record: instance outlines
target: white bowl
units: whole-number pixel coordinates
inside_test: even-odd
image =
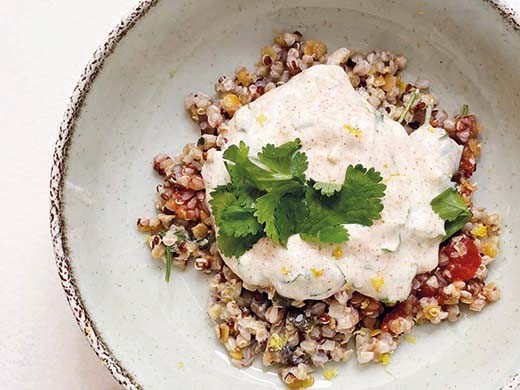
[[[51,225],[59,272],[68,298],[76,318],[99,357],[125,388],[167,389],[282,388],[275,372],[264,372],[257,366],[241,370],[231,367],[222,347],[218,345],[205,311],[208,289],[204,278],[194,271],[174,272],[171,283],[165,284],[162,266],[151,259],[143,237],[135,228],[136,216],[153,215],[154,186],[159,182],[151,170],[151,157],[160,152],[179,153],[183,145],[196,139],[197,131],[183,111],[183,96],[194,90],[210,91],[218,75],[232,73],[238,65],[253,65],[261,47],[270,41],[274,30],[297,30],[327,43],[330,48],[345,46],[362,50],[380,48],[403,53],[409,58],[408,76],[429,79],[443,106],[451,112],[458,111],[462,103],[467,103],[485,125],[483,156],[476,178],[480,187],[476,204],[501,212],[504,221],[500,256],[491,268],[490,279],[499,282],[504,298],[479,314],[471,313],[456,323],[416,329],[417,343],[401,345],[386,370],[379,365],[361,367],[352,361],[343,366],[334,381],[317,380],[314,387],[350,389],[485,388],[513,387],[520,383],[520,338],[517,327],[520,322],[520,267],[518,246],[520,222],[520,183],[518,178],[520,163],[520,45],[519,18],[494,1],[281,0],[275,1],[202,0],[198,1],[142,1],[128,17],[120,23],[94,56],[78,84],[61,127],[55,153],[51,187]]]

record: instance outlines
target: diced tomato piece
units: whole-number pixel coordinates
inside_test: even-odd
[[[449,271],[449,275],[445,276],[451,281],[465,281],[474,278],[482,262],[482,259],[478,249],[472,239],[467,236],[463,235],[451,239],[448,244],[441,249],[441,252],[445,254],[448,258],[448,262],[444,267],[445,270]]]

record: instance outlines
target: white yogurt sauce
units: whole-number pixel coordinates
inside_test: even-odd
[[[302,72],[283,85],[269,92],[238,111],[230,122],[226,137],[229,141],[227,146],[244,141],[250,148],[250,153],[255,156],[266,143],[277,145],[300,138],[309,163],[306,175],[316,181],[342,183],[348,165],[361,163],[367,168],[373,167],[380,172],[387,187],[383,200],[384,208],[379,219],[371,226],[345,225],[351,235],[349,241],[341,245],[319,245],[305,242],[297,235],[290,237],[286,247],[276,244],[264,237],[238,259],[223,257],[227,265],[248,285],[263,287],[274,287],[280,295],[294,299],[324,299],[347,286],[373,298],[401,301],[409,295],[412,280],[416,274],[432,270],[438,263],[438,250],[444,231],[444,221],[431,209],[430,200],[450,186],[450,178],[457,169],[462,149],[447,136],[444,130],[426,125],[409,135],[399,123],[380,115],[355,91],[342,67],[332,65],[317,65]],[[223,161],[222,152],[213,152],[202,170],[208,194],[217,186],[229,180]]]

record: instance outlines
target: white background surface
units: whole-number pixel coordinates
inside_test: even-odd
[[[0,35],[3,41],[0,53],[0,217],[0,387],[6,389],[118,389],[119,387],[96,358],[76,324],[67,304],[58,279],[51,246],[48,224],[48,184],[53,144],[68,98],[84,66],[97,46],[101,43],[112,28],[132,7],[134,0],[18,0],[2,2],[0,14]],[[509,1],[519,9],[520,0]]]
[[[59,283],[51,245],[48,224],[48,185],[53,145],[69,96],[91,54],[119,21],[136,4],[135,0],[17,0],[0,2],[0,35],[3,39],[0,54],[0,214],[3,220],[0,231],[0,389],[89,389],[114,390],[120,388],[94,354],[75,322]]]

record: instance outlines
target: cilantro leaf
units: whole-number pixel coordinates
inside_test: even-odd
[[[462,215],[451,221],[446,221],[445,224],[445,234],[443,238],[443,242],[444,241],[452,236],[460,230],[462,229],[462,228],[466,223],[470,221],[471,217],[471,215],[467,216],[468,215]]]
[[[360,165],[354,166],[350,165],[347,169],[344,182],[340,191],[330,197],[325,197],[313,188],[307,188],[306,198],[310,212],[304,228],[302,238],[308,240],[316,239],[323,242],[344,242],[348,240],[348,233],[342,231],[338,225],[351,224],[358,224],[366,226],[371,226],[374,220],[379,219],[383,206],[381,199],[387,186],[381,183],[382,177],[372,168],[368,170]]]
[[[239,176],[242,182],[252,187],[255,187],[261,190],[271,189],[281,182],[293,180],[292,174],[267,170],[254,163],[248,157],[249,149],[244,142],[240,142],[239,146],[232,145],[224,152],[223,157],[227,160],[234,163],[230,172],[230,166],[228,163],[228,172],[235,177]]]
[[[454,188],[449,188],[435,197],[430,203],[433,210],[436,213],[445,221],[445,233],[444,240],[445,240],[452,236],[464,226],[472,217],[472,213],[458,192]]]
[[[367,169],[359,164],[355,166],[350,165],[347,169],[344,182],[343,187],[339,193],[338,209],[338,213],[344,214],[345,223],[354,224],[358,224],[366,226],[372,226],[373,220],[380,219],[380,214],[383,209],[383,205],[381,199],[385,196],[386,185],[381,183],[382,179],[381,175],[373,168]]]
[[[248,208],[236,205],[232,205],[223,210],[221,217],[221,232],[224,234],[236,237],[243,237],[249,234],[255,234],[260,232],[263,230],[263,226],[258,221],[254,215],[255,209],[253,208]]]
[[[333,195],[342,189],[342,184],[332,183],[320,182],[316,182],[313,186],[313,188],[321,192],[322,195],[329,197]]]
[[[233,188],[231,184],[217,186],[215,190],[211,194],[211,199],[209,202],[212,208],[213,214],[214,219],[217,224],[222,224],[222,215],[225,209],[230,206],[237,203],[237,198],[234,193]]]
[[[297,191],[302,186],[294,180],[280,185],[271,191],[257,199],[255,204],[256,210],[255,215],[260,223],[265,223],[265,233],[274,243],[280,243],[280,233],[276,223],[276,209],[284,195],[293,191]],[[283,234],[284,237],[287,234]]]
[[[223,255],[231,257],[239,257],[251,248],[259,239],[263,237],[262,233],[253,234],[249,234],[245,236],[241,237],[236,237],[220,233],[219,232],[216,239],[219,250],[221,251]]]
[[[230,183],[218,186],[211,194],[211,200],[209,201],[216,224],[220,227],[220,231],[217,237],[217,244],[222,253],[228,256],[239,256],[252,247],[255,242],[263,236],[263,228],[253,215],[254,209],[249,207],[254,200],[247,192],[246,187],[238,187]]]
[[[328,243],[342,243],[348,241],[349,237],[348,231],[346,230],[344,226],[340,225],[330,226],[326,227],[320,231],[319,238],[321,242]]]
[[[274,171],[291,175],[299,178],[304,179],[304,174],[308,166],[307,158],[305,154],[299,151],[301,148],[301,141],[297,138],[296,140],[286,143],[277,147],[272,144],[266,144],[258,155],[258,160]]]
[[[279,236],[280,242],[284,245],[286,245],[289,237],[299,232],[303,224],[309,213],[304,197],[301,193],[285,194],[281,199],[275,210],[275,223]]]
[[[259,190],[249,177],[240,167],[232,164],[226,163],[226,167],[230,176],[232,185],[233,191],[238,200],[240,204],[244,206],[248,206],[252,205],[257,197],[262,195],[264,191]]]
[[[280,242],[278,230],[275,223],[275,210],[280,198],[282,194],[276,192],[272,192],[264,195],[258,198],[255,205],[256,209],[255,215],[259,222],[265,225],[264,229],[266,236],[276,243]]]
[[[234,165],[226,164],[227,169],[230,175],[231,183],[227,185],[230,192],[232,192],[237,200],[238,204],[244,207],[252,207],[254,203],[256,198],[264,194],[265,191],[260,190],[253,185],[245,178],[238,172],[240,170]]]
[[[349,236],[348,232],[343,225],[324,225],[324,226],[314,231],[306,233],[301,233],[301,236],[305,241],[317,243],[343,243],[349,240]]]
[[[254,215],[255,209],[251,208],[254,198],[243,188],[239,189],[231,184],[219,186],[211,193],[212,198],[209,202],[212,208],[215,221],[224,234],[236,237],[242,237],[248,234],[255,234],[262,230],[262,225],[256,219]]]
[[[468,208],[466,204],[460,195],[456,190],[452,188],[448,188],[443,192],[435,197],[431,202],[432,209],[443,219],[449,221],[453,221],[461,215],[470,215],[471,213]]]
[[[249,155],[249,148],[243,141],[238,145],[231,145],[223,154],[231,180],[229,184],[217,187],[211,194],[212,198],[209,202],[218,228],[217,243],[220,250],[225,256],[239,256],[249,249],[261,238],[266,236],[275,243],[286,245],[290,236],[300,234],[303,239],[313,242],[324,243],[341,243],[349,240],[349,235],[343,224],[358,224],[370,226],[375,219],[379,219],[383,206],[381,199],[386,188],[382,181],[381,175],[372,168],[368,170],[360,165],[347,167],[343,184],[323,183],[305,179],[305,172],[308,166],[306,154],[300,152],[301,142],[297,139],[279,146],[267,144],[258,155],[258,163],[252,161]]]

